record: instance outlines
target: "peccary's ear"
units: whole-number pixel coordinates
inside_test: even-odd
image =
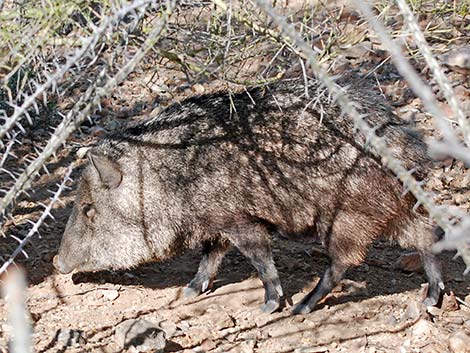
[[[103,185],[108,188],[115,188],[119,186],[122,180],[122,173],[119,164],[112,160],[107,156],[99,154],[94,153],[91,151],[87,154],[91,164],[98,174]]]

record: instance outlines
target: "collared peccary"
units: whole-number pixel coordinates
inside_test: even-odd
[[[354,133],[353,125],[330,100],[317,81],[312,79],[305,88],[302,80],[288,80],[236,93],[219,93],[193,97],[164,109],[154,118],[108,137],[89,153],[89,164],[83,173],[76,200],[54,263],[60,272],[129,268],[145,262],[163,260],[187,248],[202,246],[203,257],[196,275],[185,289],[185,295],[196,295],[209,290],[224,255],[231,246],[238,248],[254,265],[265,288],[264,311],[270,312],[278,310],[283,293],[271,253],[269,229],[276,229],[283,234],[316,233],[323,241],[330,257],[330,264],[318,285],[294,308],[294,313],[307,313],[336,285],[348,268],[362,262],[372,241],[382,235],[406,247],[415,247],[421,255],[429,282],[426,304],[435,305],[443,287],[439,263],[430,250],[434,240],[427,215],[411,210],[416,201],[410,193],[403,195],[402,185],[382,164],[374,150],[363,149],[365,137]],[[392,148],[393,153],[408,168],[426,165],[425,147],[411,127],[393,114],[381,97],[367,87],[353,84],[348,92],[360,111],[367,114],[367,120]]]

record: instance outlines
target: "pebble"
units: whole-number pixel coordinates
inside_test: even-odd
[[[452,290],[449,294],[445,293],[443,297],[442,306],[441,305],[442,310],[446,311],[447,312],[451,311],[455,311],[459,310],[459,305],[455,297],[455,295]]]
[[[453,324],[458,325],[463,325],[464,321],[464,318],[461,316],[448,316],[447,318],[446,316],[446,321]]]
[[[68,347],[84,345],[86,342],[83,331],[82,330],[72,329],[59,329],[56,333],[56,339],[59,344],[65,347]]]
[[[426,341],[436,336],[437,332],[437,328],[430,322],[424,319],[420,319],[413,327],[412,332],[413,341]]]
[[[464,47],[466,48],[461,48],[453,50],[446,55],[445,54],[442,58],[445,64],[449,66],[461,68],[466,69],[470,69],[470,48]]]
[[[441,317],[443,313],[443,310],[439,308],[432,306],[430,306],[426,308],[426,311],[431,315],[435,317]]]
[[[212,305],[207,309],[207,313],[208,313],[214,318],[210,323],[213,328],[217,331],[219,331],[226,328],[230,328],[235,326],[235,324],[233,318],[225,312],[221,306],[217,305]]]
[[[453,353],[470,353],[470,338],[463,330],[459,330],[450,335],[448,343],[450,348]]]
[[[163,321],[159,323],[159,327],[165,332],[165,337],[169,338],[172,337],[178,336],[183,334],[182,331],[177,328],[175,323],[172,323],[174,322],[163,320],[165,321]]]
[[[189,323],[187,322],[189,321],[183,320],[179,322],[178,327],[178,328],[184,332],[188,330],[190,327]]]
[[[118,298],[119,296],[119,292],[117,290],[111,289],[113,290],[105,290],[101,291],[104,297],[110,301],[112,301]]]
[[[366,296],[368,295],[367,282],[363,281],[360,282],[347,279],[343,279],[341,282],[342,291],[347,295],[356,296]]]
[[[408,305],[405,311],[403,318],[403,320],[415,320],[422,316],[423,313],[425,309],[424,305],[420,302],[416,301],[411,301]]]
[[[166,345],[166,341],[165,332],[152,323],[144,319],[129,319],[116,326],[114,338],[115,342],[119,345],[121,349],[128,349],[132,347],[137,350],[142,351],[163,352]]]
[[[218,346],[217,345],[212,339],[206,339],[201,343],[200,347],[202,350],[202,352],[206,352],[214,349]]]
[[[456,194],[454,200],[455,198],[455,203],[459,205],[460,205],[468,201],[468,195],[458,194]]]

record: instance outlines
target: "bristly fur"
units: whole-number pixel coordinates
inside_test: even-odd
[[[164,109],[155,118],[111,136],[91,152],[94,162],[85,170],[73,211],[67,226],[56,265],[64,272],[76,268],[80,270],[96,270],[108,268],[126,268],[144,262],[164,259],[177,253],[186,247],[203,246],[204,255],[197,275],[187,288],[187,292],[196,294],[209,289],[224,253],[230,245],[237,247],[255,266],[266,289],[264,310],[270,311],[278,309],[282,291],[270,250],[269,228],[276,228],[283,234],[315,232],[323,241],[331,258],[331,264],[319,285],[294,310],[299,313],[308,312],[340,279],[348,267],[361,264],[372,241],[383,234],[405,246],[415,247],[422,253],[430,283],[429,304],[437,301],[441,279],[439,265],[430,251],[433,239],[426,216],[412,211],[415,200],[412,195],[402,196],[400,183],[381,163],[375,151],[364,149],[365,137],[354,133],[354,126],[348,117],[344,117],[315,79],[310,81],[308,88],[310,99],[306,96],[303,80],[288,80],[230,95],[225,92],[193,97]],[[378,135],[383,137],[396,157],[408,168],[423,166],[428,162],[423,142],[411,126],[393,114],[383,98],[366,87],[351,83],[348,93]]]

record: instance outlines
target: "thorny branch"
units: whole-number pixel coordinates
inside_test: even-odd
[[[0,128],[0,140],[16,125],[22,129],[19,119],[26,113],[28,108],[35,103],[37,98],[42,95],[46,95],[46,91],[52,86],[57,85],[58,81],[85,55],[92,52],[101,37],[113,30],[113,26],[127,14],[135,10],[148,4],[152,0],[139,0],[116,10],[113,14],[105,19],[100,26],[96,28],[92,34],[88,38],[84,38],[81,48],[75,52],[72,56],[68,58],[65,64],[57,69],[54,74],[48,75],[47,80],[44,84],[38,85],[35,92],[26,98],[21,106],[13,106],[14,112],[10,117],[3,113],[5,122]]]
[[[57,190],[53,195],[51,200],[42,213],[40,217],[36,222],[32,224],[32,227],[26,236],[22,239],[17,238],[19,242],[18,246],[8,259],[0,268],[0,275],[7,270],[9,266],[13,263],[16,257],[22,252],[26,255],[23,249],[26,244],[27,244],[34,234],[38,233],[40,227],[43,223],[48,217],[54,219],[51,213],[52,208],[56,202],[60,201],[59,197],[62,193],[62,192],[68,188],[66,185],[70,180],[70,176],[72,171],[72,167],[70,165],[62,181]]]
[[[64,118],[61,124],[56,128],[49,141],[43,150],[16,179],[15,183],[5,194],[0,203],[0,213],[5,212],[7,208],[22,191],[29,187],[32,180],[46,161],[66,140],[71,133],[77,129],[88,116],[93,108],[98,106],[101,98],[111,93],[116,86],[125,79],[143,57],[153,46],[158,40],[166,28],[169,17],[175,6],[175,1],[171,1],[168,5],[167,9],[163,14],[161,19],[149,35],[139,50],[114,77],[107,78],[107,82],[103,84],[106,75],[106,71],[102,70],[95,82],[95,84],[90,86],[84,96],[76,103],[74,107]]]

